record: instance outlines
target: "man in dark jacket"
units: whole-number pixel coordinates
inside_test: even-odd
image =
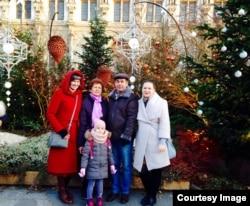
[[[112,190],[111,194],[107,197],[106,201],[110,202],[116,199],[120,194],[120,202],[123,204],[127,203],[129,200],[130,185],[132,177],[132,155],[133,139],[137,122],[138,102],[138,98],[128,86],[129,79],[128,75],[123,73],[115,74],[114,80],[115,88],[109,95],[109,110],[108,121],[107,126],[108,130],[112,132],[111,140],[115,165],[115,167],[117,170],[116,174],[112,176]],[[121,173],[120,168],[122,168],[122,178],[120,178]]]

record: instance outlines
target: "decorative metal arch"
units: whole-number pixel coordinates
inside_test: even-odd
[[[182,38],[183,43],[185,51],[186,56],[188,56],[187,48],[186,45],[184,37],[182,32],[178,23],[172,14],[164,7],[156,3],[148,1],[141,1],[137,2],[134,2],[134,4],[140,4],[145,3],[154,5],[159,7],[165,11],[173,20],[175,23]]]

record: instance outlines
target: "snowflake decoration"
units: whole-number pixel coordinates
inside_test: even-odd
[[[6,68],[6,69],[8,73],[8,78],[10,77],[10,73],[13,67],[19,63],[19,62],[24,60],[27,59],[27,48],[28,48],[27,44],[21,41],[13,35],[12,34],[9,28],[4,32],[0,32],[0,61],[4,68]]]
[[[122,33],[117,36],[116,41],[116,51],[126,57],[131,64],[132,66],[132,72],[133,74],[135,68],[135,64],[138,59],[145,54],[150,52],[151,46],[151,36],[144,33],[140,30],[136,24],[135,20],[134,9],[130,8],[130,17],[131,17],[130,21],[130,25],[129,29]]]

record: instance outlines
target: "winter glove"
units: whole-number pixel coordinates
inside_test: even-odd
[[[130,144],[131,140],[131,137],[126,135],[122,134],[120,138],[120,141],[123,146]]]
[[[60,130],[58,133],[63,139],[68,133],[66,129],[62,129],[64,130]]]
[[[116,170],[114,165],[110,165],[110,170],[112,175],[113,175],[118,171]]]
[[[85,135],[85,139],[90,140],[88,141],[93,140],[93,138],[91,134],[91,130],[90,129],[86,130],[84,137]]]
[[[85,168],[81,168],[79,174],[78,172],[79,176],[83,178],[85,175]]]

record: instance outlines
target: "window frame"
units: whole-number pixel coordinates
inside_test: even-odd
[[[121,23],[125,22],[129,22],[130,18],[129,12],[130,8],[130,1],[128,0],[114,0],[114,8],[113,21],[116,22]]]
[[[54,20],[58,20],[61,21],[65,19],[65,0],[50,0],[48,1],[49,11],[49,18],[51,21],[54,15]],[[57,14],[57,15],[54,14],[58,13]]]

